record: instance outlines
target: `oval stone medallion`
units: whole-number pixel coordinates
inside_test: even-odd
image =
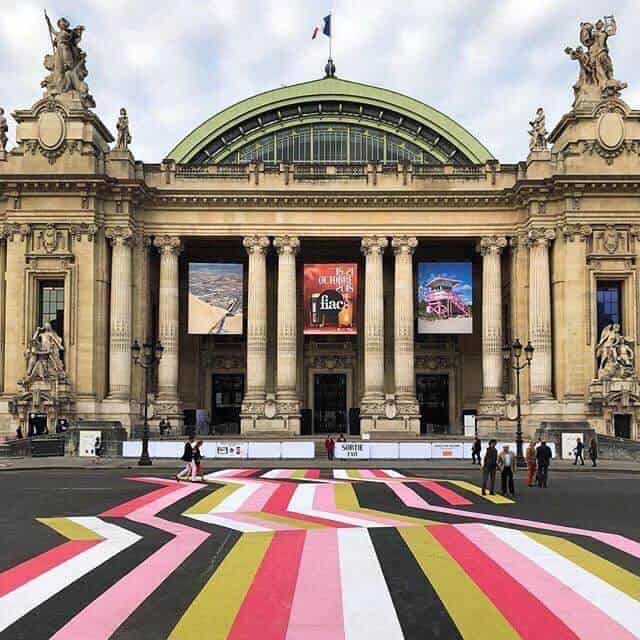
[[[61,144],[65,137],[65,124],[63,119],[58,112],[52,111],[48,111],[41,114],[39,118],[39,141],[43,148],[50,149],[55,149]]]
[[[615,149],[624,141],[624,125],[622,117],[619,113],[609,112],[602,115],[598,123],[598,138],[601,145],[608,149]]]

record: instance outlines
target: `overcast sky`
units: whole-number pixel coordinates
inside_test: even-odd
[[[327,54],[327,38],[310,39],[313,28],[330,9],[334,15],[334,55],[338,77],[380,86],[407,94],[448,114],[475,135],[503,163],[525,159],[528,143],[527,124],[540,104],[545,107],[549,130],[570,107],[578,65],[564,54],[563,47],[578,45],[579,22],[615,13],[620,32],[609,41],[617,79],[630,83],[622,97],[633,106],[640,107],[640,71],[637,64],[640,23],[639,1],[551,0],[476,1],[350,0],[305,1],[268,0],[44,0],[52,21],[63,15],[87,28],[81,45],[87,53],[88,83],[97,103],[96,112],[113,132],[119,107],[128,108],[133,138],[132,150],[138,159],[158,163],[181,138],[211,115],[237,101],[263,91],[321,77]],[[0,104],[8,112],[31,105],[41,96],[40,82],[46,73],[41,61],[50,48],[41,2],[3,0],[0,15]],[[11,120],[10,133],[13,145],[14,126]]]

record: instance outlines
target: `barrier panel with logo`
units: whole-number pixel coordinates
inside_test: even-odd
[[[463,459],[463,442],[455,443],[435,443],[431,443],[431,457],[434,459]]]
[[[335,448],[335,457],[339,459],[369,459],[370,455],[370,442],[337,442]]]

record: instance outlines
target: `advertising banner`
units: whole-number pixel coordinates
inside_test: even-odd
[[[214,457],[219,458],[248,458],[248,442],[234,443],[217,442],[216,444]]]
[[[243,328],[243,265],[235,263],[189,263],[188,327],[188,333],[193,334],[238,335],[242,334]]]
[[[356,312],[357,304],[357,263],[335,263],[331,264],[304,264],[304,334],[357,334]]]
[[[463,459],[463,445],[462,441],[457,443],[431,443],[431,457],[435,459]]]
[[[338,459],[369,459],[369,450],[370,444],[367,442],[336,442],[335,449],[335,457]]]
[[[418,334],[471,334],[473,329],[472,303],[473,299],[472,264],[468,262],[424,262],[418,264],[418,283],[417,300]]]

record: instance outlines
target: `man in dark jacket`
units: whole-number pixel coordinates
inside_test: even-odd
[[[472,446],[472,464],[476,464],[481,465],[481,448],[482,447],[480,439],[476,437]]]
[[[176,475],[176,480],[179,480],[187,476],[191,475],[193,460],[193,442],[194,438],[193,434],[189,434],[188,439],[185,445],[183,454],[181,458],[186,464],[185,468],[181,472]]]
[[[583,453],[584,445],[580,438],[577,438],[576,446],[574,450],[575,459],[573,464],[576,466],[579,458],[583,467],[584,465],[584,460]]]
[[[552,454],[550,447],[546,443],[545,441],[541,441],[536,452],[537,470],[537,480],[539,488],[546,488],[547,486],[548,470]]]
[[[482,468],[483,473],[482,490],[482,495],[486,494],[487,484],[488,482],[491,495],[495,495],[495,484],[496,472],[498,464],[498,454],[496,448],[497,441],[493,439],[489,441],[488,447],[485,453],[484,462]]]

